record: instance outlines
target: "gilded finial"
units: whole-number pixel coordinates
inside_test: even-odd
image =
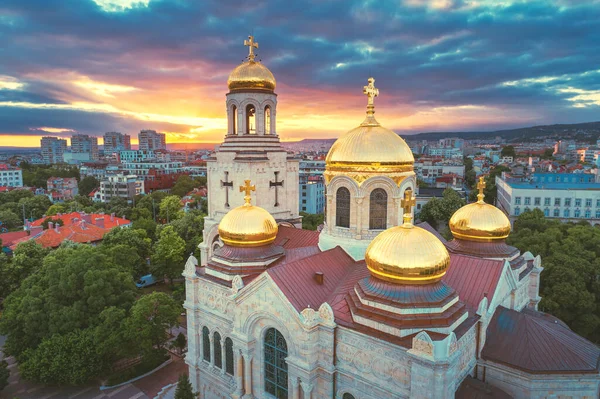
[[[484,198],[485,196],[483,192],[485,187],[486,187],[486,184],[483,176],[482,175],[479,179],[477,186],[479,193],[477,196],[478,200],[477,202],[480,203],[484,203]]]
[[[251,206],[251,193],[252,191],[256,191],[256,189],[255,185],[250,185],[251,181],[252,180],[244,180],[245,184],[239,188],[241,192],[245,192],[244,201],[245,199],[245,206]]]
[[[372,116],[374,113],[374,98],[378,96],[379,95],[379,91],[374,85],[375,80],[372,76],[368,80],[368,85],[364,86],[363,89],[363,93],[368,96],[367,113],[368,116]]]
[[[254,61],[255,58],[254,49],[259,47],[257,42],[254,41],[254,37],[250,35],[247,40],[244,41],[244,45],[249,47],[249,52],[248,57],[249,61]]]
[[[401,205],[404,211],[403,218],[403,223],[404,221],[403,227],[409,228],[413,226],[412,223],[413,216],[412,213],[412,207],[416,205],[416,198],[412,194],[412,189],[407,189],[404,194],[404,199],[401,200]]]

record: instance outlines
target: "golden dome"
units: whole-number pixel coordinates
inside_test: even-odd
[[[480,192],[478,195],[478,201],[464,206],[457,210],[452,216],[449,222],[449,226],[452,233],[455,238],[473,241],[488,242],[496,240],[505,239],[509,234],[511,230],[511,225],[509,220],[505,214],[499,209],[494,206],[484,202],[483,188],[486,186],[482,178],[480,178],[478,186]]]
[[[248,37],[250,38],[243,43],[249,47],[249,54],[246,61],[236,67],[231,73],[228,79],[228,87],[230,91],[249,90],[253,90],[274,91],[276,86],[276,81],[270,70],[261,63],[255,60],[254,48],[258,48],[258,43],[254,41],[253,35]]]
[[[373,85],[374,79],[369,77],[369,85],[364,87],[364,93],[368,95],[367,117],[360,125],[341,136],[331,147],[326,158],[326,168],[325,177],[328,182],[337,172],[349,175],[357,180],[359,184],[367,178],[366,174],[372,173],[387,174],[394,178],[393,173],[413,172],[414,157],[410,148],[402,138],[391,130],[381,126],[374,116],[374,109],[373,98],[378,95],[378,90]],[[398,185],[403,177],[397,181]]]
[[[374,277],[387,281],[404,284],[426,284],[439,281],[445,274],[450,262],[450,256],[444,244],[434,235],[428,231],[412,224],[412,206],[414,206],[414,198],[411,191],[407,190],[402,205],[405,209],[403,225],[390,228],[381,233],[371,242],[366,251],[365,258],[368,269]]]
[[[227,245],[238,247],[253,247],[267,245],[274,241],[278,232],[278,227],[276,222],[272,215],[263,208],[251,205],[250,200],[250,192],[255,190],[255,185],[250,186],[250,180],[245,180],[245,186],[240,186],[240,191],[246,191],[245,204],[233,209],[226,214],[221,221],[218,228],[220,238]]]

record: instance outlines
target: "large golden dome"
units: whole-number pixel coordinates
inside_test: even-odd
[[[511,226],[509,219],[501,210],[494,206],[484,202],[483,189],[485,185],[481,177],[478,186],[480,190],[477,202],[465,205],[456,211],[452,216],[449,222],[449,226],[452,233],[455,238],[472,241],[487,242],[504,239],[510,234]]]
[[[238,247],[253,247],[266,245],[272,243],[275,239],[278,232],[278,227],[276,221],[270,213],[261,207],[251,205],[250,200],[250,191],[255,191],[255,186],[250,186],[250,180],[245,180],[245,186],[240,186],[240,191],[246,191],[245,204],[233,209],[226,214],[221,221],[218,228],[220,238],[227,245]]]
[[[364,93],[368,95],[367,117],[360,125],[338,138],[329,151],[326,158],[326,167],[325,178],[328,182],[335,174],[344,174],[356,180],[359,184],[374,174],[386,174],[399,184],[404,179],[406,172],[412,172],[414,167],[414,157],[410,148],[402,138],[391,130],[381,126],[374,116],[374,109],[373,98],[378,95],[378,90],[373,85],[374,79],[369,77],[369,85],[364,87]]]
[[[365,260],[368,268],[373,276],[386,281],[404,284],[425,284],[437,282],[444,276],[450,263],[450,256],[444,244],[434,235],[426,230],[412,224],[411,208],[414,204],[414,198],[408,189],[402,206],[405,207],[408,201],[409,207],[405,212],[403,225],[390,228],[379,234],[368,247],[365,254]]]
[[[261,63],[255,60],[254,48],[258,48],[258,43],[254,41],[253,36],[249,36],[248,40],[244,40],[244,45],[249,46],[249,54],[246,61],[236,67],[231,73],[228,79],[228,87],[230,91],[251,90],[259,90],[273,92],[276,86],[276,81],[270,70]]]

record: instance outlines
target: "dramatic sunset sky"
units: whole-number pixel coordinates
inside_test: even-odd
[[[40,135],[70,136],[74,131],[100,136],[107,131],[129,132],[136,143],[138,131],[144,127],[168,133],[167,142],[220,142],[225,132],[225,98],[228,73],[248,54],[243,42],[252,31],[259,43],[258,56],[277,78],[278,108],[278,134],[285,140],[338,136],[362,122],[366,100],[361,92],[369,75],[374,76],[381,95],[375,100],[379,122],[403,134],[445,130],[488,130],[540,124],[600,121],[600,0],[330,0],[298,1],[162,0],[0,0],[0,146],[39,146]]]

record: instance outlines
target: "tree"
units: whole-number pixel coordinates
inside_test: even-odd
[[[33,240],[28,240],[17,245],[10,262],[7,261],[5,266],[0,269],[1,282],[3,290],[2,296],[6,296],[17,289],[23,280],[24,280],[30,275],[41,269],[44,257],[48,254],[47,250]],[[4,263],[0,261],[0,265]]]
[[[67,208],[66,204],[62,204],[58,203],[50,206],[46,212],[46,215],[51,216],[57,215],[59,213],[64,213],[66,212],[68,208]]]
[[[101,247],[106,250],[112,253],[117,264],[127,264],[124,262],[118,262],[118,256],[123,255],[120,251],[126,251],[138,255],[128,257],[129,262],[133,262],[132,264],[134,276],[138,277],[147,273],[148,269],[146,260],[151,257],[151,249],[152,241],[148,236],[145,230],[130,228],[114,228],[104,236]]]
[[[162,292],[153,292],[138,299],[131,309],[130,316],[127,322],[127,332],[131,340],[135,342],[144,354],[162,349],[168,340],[169,336],[169,329],[177,325],[179,315],[182,310],[181,306],[168,295]]]
[[[181,331],[177,336],[175,340],[175,344],[178,349],[179,349],[179,353],[182,353],[183,349],[184,350],[187,343],[187,341],[185,336]]]
[[[86,176],[79,182],[78,187],[80,195],[85,196],[87,197],[93,190],[99,187],[100,183],[95,177],[91,176]]]
[[[302,228],[306,230],[316,230],[324,221],[324,214],[311,214],[304,212],[299,212],[302,217]]]
[[[542,154],[540,158],[543,159],[554,159],[554,149],[552,148],[547,148],[549,149],[545,149],[543,154]]]
[[[183,215],[180,219],[173,220],[169,224],[184,241],[186,245],[185,248],[185,254],[187,254],[195,252],[199,243],[201,243],[203,239],[202,232],[204,228],[204,214],[197,210],[190,210]]]
[[[456,191],[451,188],[444,189],[442,199],[434,198],[425,204],[421,209],[419,216],[420,220],[427,222],[433,227],[437,229],[441,225],[447,227],[448,222],[452,215],[461,207],[465,205],[465,202]]]
[[[116,216],[123,217],[129,219],[131,216],[132,208],[128,204],[127,200],[119,197],[111,197],[107,205],[107,212],[112,214],[113,212]]]
[[[21,361],[26,350],[35,348],[45,339],[55,334],[65,335],[77,330],[97,326],[100,320],[99,315],[105,309],[112,306],[126,310],[130,308],[137,293],[131,275],[121,266],[116,264],[97,247],[86,245],[60,247],[45,257],[41,268],[35,273],[26,278],[16,290],[8,296],[4,302],[4,311],[0,320],[0,333],[7,336],[5,348],[7,352]]]
[[[167,226],[161,230],[159,239],[155,245],[154,254],[153,253],[150,269],[153,274],[158,277],[166,276],[170,279],[172,284],[174,278],[178,277],[182,273],[185,250],[185,243],[181,237],[175,232],[173,226]]]
[[[513,159],[516,158],[516,154],[514,146],[510,145],[503,147],[501,151],[501,156],[504,157],[513,157]]]
[[[484,198],[485,202],[494,205],[496,201],[497,197],[496,177],[501,176],[502,172],[509,172],[511,169],[503,165],[498,165],[500,166],[495,166],[485,178]],[[477,197],[478,191],[473,189],[470,193],[469,198],[470,201],[475,201]]]
[[[16,214],[9,210],[4,210],[0,211],[0,227],[5,227],[9,229],[22,225],[23,222],[20,217]]]
[[[0,364],[0,391],[2,391],[7,385],[8,387],[8,380],[10,375],[10,371],[8,368],[8,363],[5,361],[1,361]]]
[[[24,204],[25,210],[25,214],[36,219],[43,217],[48,209],[52,204],[52,203],[48,197],[44,195],[38,195],[31,197],[27,198],[23,198],[19,200],[19,205],[21,208]]]
[[[193,392],[192,387],[187,374],[184,373],[179,376],[177,387],[175,394],[175,399],[194,399],[195,397]]]
[[[165,198],[161,201],[160,206],[159,216],[164,222],[168,223],[179,218],[183,216],[184,212],[183,213],[182,208],[179,196],[172,195]]]
[[[197,182],[192,179],[189,175],[181,175],[171,190],[171,193],[181,198],[191,191],[198,186],[197,186]]]
[[[131,228],[137,230],[142,230],[146,231],[147,236],[154,242],[157,225],[151,218],[139,218],[141,219],[134,220],[132,224]]]

